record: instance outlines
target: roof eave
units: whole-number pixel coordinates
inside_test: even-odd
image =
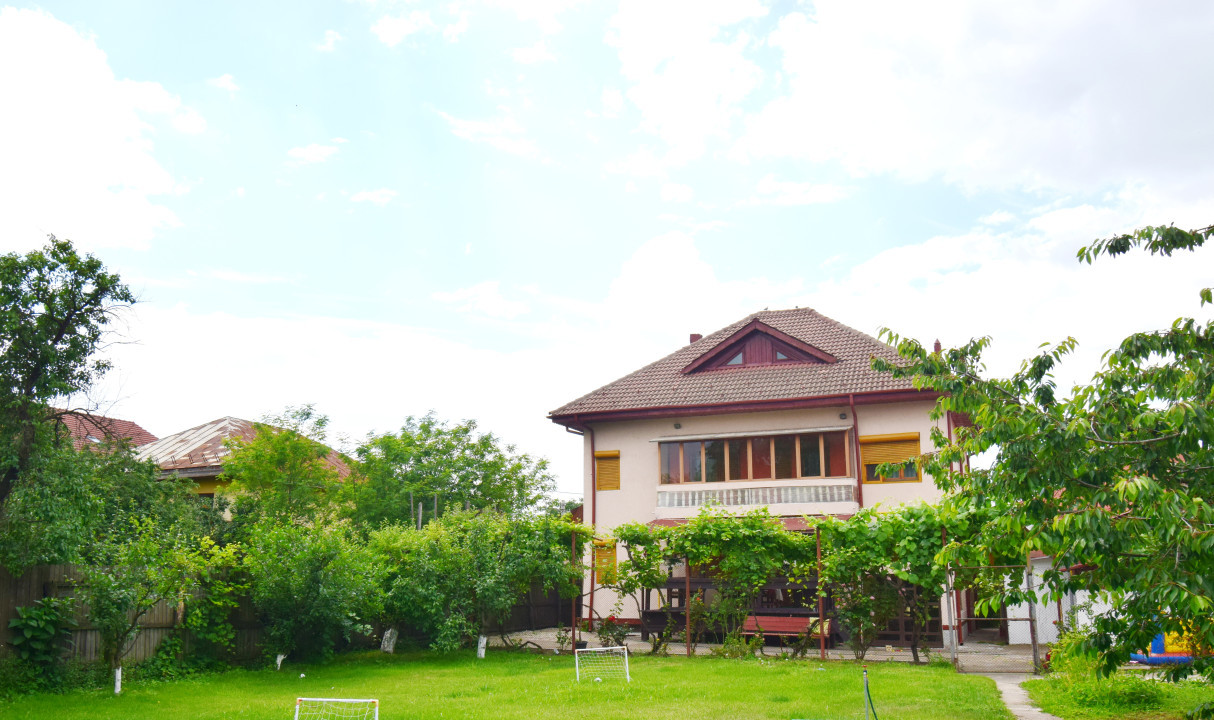
[[[825,396],[673,406],[664,406],[557,414],[552,412],[549,417],[554,423],[568,427],[584,427],[586,423],[701,415],[728,414],[834,406],[848,403],[852,398],[857,405],[934,400],[941,397],[942,392],[901,389],[844,393]]]

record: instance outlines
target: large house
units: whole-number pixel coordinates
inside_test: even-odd
[[[690,343],[665,357],[550,412],[552,421],[584,436],[586,522],[606,531],[628,521],[671,525],[684,522],[709,504],[739,513],[763,506],[793,529],[804,528],[803,516],[850,516],[863,507],[939,500],[941,491],[909,461],[892,477],[877,474],[879,464],[903,462],[931,449],[929,412],[938,395],[914,389],[910,382],[871,369],[872,357],[896,359],[895,350],[873,338],[807,308],[757,312],[707,336],[691,335]],[[609,613],[617,598],[601,589],[596,595],[590,578],[594,612]],[[600,549],[595,565],[614,561],[614,548]],[[941,432],[953,432],[948,417],[937,422]]]

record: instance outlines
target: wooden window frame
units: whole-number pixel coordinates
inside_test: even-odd
[[[923,482],[923,474],[915,460],[922,454],[922,440],[919,432],[863,436],[859,440],[861,463],[859,478],[864,484],[890,484],[919,483]],[[885,478],[879,477],[873,480],[868,479],[868,466],[880,464],[868,462],[865,453],[865,445],[875,445],[899,442],[906,442],[912,440],[916,442],[918,451],[913,455],[907,458],[907,462],[913,463],[915,477],[900,476],[896,478]]]
[[[818,480],[852,478],[863,481],[862,475],[853,467],[854,459],[852,449],[854,441],[852,430],[832,430],[828,431],[810,431],[792,434],[778,433],[769,435],[761,434],[723,438],[687,439],[662,444],[672,444],[678,447],[678,482],[661,483],[661,468],[659,468],[659,485],[695,484],[716,485],[733,482],[781,482],[791,480]],[[827,464],[825,438],[826,432],[841,432],[844,436],[844,475],[829,475],[825,473]],[[724,443],[724,468],[725,480],[709,483],[706,479],[706,442],[718,439]],[[776,476],[775,443],[776,437],[787,435],[794,439],[793,477],[781,478]],[[801,440],[804,435],[815,435],[818,441],[819,475],[811,476],[801,476]],[[753,441],[764,437],[768,438],[768,452],[772,473],[771,478],[754,478],[754,462]],[[747,478],[730,478],[731,455],[730,440],[743,440],[747,456],[746,463]],[[700,457],[699,478],[694,480],[684,477],[683,473],[686,466],[686,452],[685,445],[690,442],[698,443]],[[612,452],[617,457],[619,452]],[[659,449],[659,465],[661,456]],[[602,453],[596,453],[596,458]]]

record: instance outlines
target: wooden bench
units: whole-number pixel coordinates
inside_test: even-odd
[[[808,634],[815,638],[821,637],[821,624],[817,617],[803,616],[763,616],[749,615],[742,626],[741,635],[746,636],[752,636],[759,635],[777,637],[797,637]],[[830,623],[827,627],[827,634],[829,639]]]

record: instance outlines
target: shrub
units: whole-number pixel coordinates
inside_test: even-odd
[[[34,676],[44,684],[53,683],[52,679],[59,667],[65,642],[69,636],[74,623],[71,614],[73,601],[69,599],[45,598],[32,605],[15,608],[17,617],[11,619],[9,625],[12,636],[10,642],[16,656],[33,670]]]
[[[349,639],[355,632],[369,632],[368,622],[382,611],[381,581],[383,569],[361,541],[345,525],[304,527],[290,523],[265,522],[255,527],[251,535],[246,564],[250,575],[252,600],[266,627],[267,652],[293,654],[306,659],[328,658],[341,638]]]
[[[1108,676],[1101,677],[1098,673],[1098,661],[1094,654],[1089,654],[1083,647],[1088,635],[1084,628],[1075,628],[1064,633],[1051,650],[1051,669],[1054,681],[1060,684],[1064,692],[1077,704],[1084,707],[1128,710],[1133,709],[1145,710],[1158,707],[1164,694],[1160,684],[1137,673],[1120,671]]]

